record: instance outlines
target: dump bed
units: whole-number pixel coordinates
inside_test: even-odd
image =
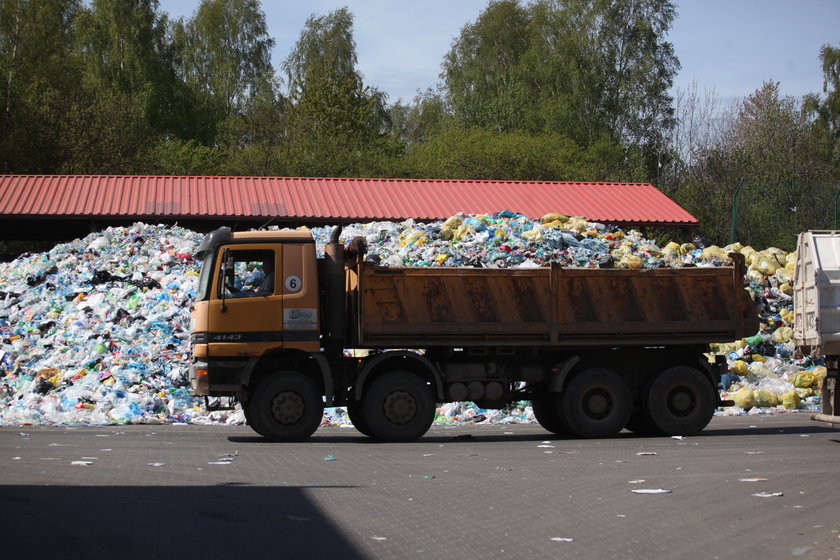
[[[794,339],[797,346],[806,354],[812,352],[829,355],[840,355],[840,231],[810,231],[799,234],[794,283]]]
[[[632,270],[564,268],[556,266],[528,269],[444,268],[386,268],[360,262],[358,280],[352,295],[352,318],[359,347],[501,346],[596,347],[696,344],[739,339],[757,333],[758,321],[755,307],[744,287],[744,265],[739,254],[733,266],[695,268]]]

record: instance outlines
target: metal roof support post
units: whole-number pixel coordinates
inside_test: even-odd
[[[732,220],[729,244],[734,244],[737,240],[737,232],[738,204],[741,191],[746,179],[742,177],[739,182],[738,186],[733,197],[732,212]]]
[[[838,188],[835,195],[834,202],[834,230],[838,230],[838,198],[840,198],[840,188]]]

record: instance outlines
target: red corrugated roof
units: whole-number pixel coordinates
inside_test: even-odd
[[[423,220],[444,219],[456,213],[491,213],[508,210],[536,218],[554,212],[606,223],[632,223],[683,226],[698,225],[694,217],[650,184],[622,183],[336,178],[169,176],[16,175],[0,175],[0,215],[12,217],[178,219],[261,218],[288,221],[353,221],[418,219]]]

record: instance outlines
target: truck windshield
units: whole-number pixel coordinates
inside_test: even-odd
[[[210,284],[212,276],[213,255],[213,251],[206,251],[201,257],[201,263],[199,279],[199,283],[196,296],[196,301],[201,301],[208,300],[210,295]]]

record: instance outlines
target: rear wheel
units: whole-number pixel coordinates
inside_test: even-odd
[[[544,393],[537,396],[531,401],[534,415],[540,425],[548,431],[560,435],[568,434],[561,421],[557,410],[560,394],[556,393]]]
[[[247,405],[249,409],[246,416],[253,429],[270,441],[303,441],[313,434],[320,424],[323,416],[323,402],[321,398],[321,392],[312,380],[300,373],[292,371],[275,373],[258,385]]]
[[[603,368],[592,368],[577,373],[566,385],[561,395],[561,406],[558,411],[561,423],[571,434],[585,438],[613,437],[625,427],[632,411],[632,397],[628,387],[618,374],[611,370]]]
[[[363,399],[363,417],[371,436],[386,442],[402,442],[413,441],[421,437],[431,427],[435,414],[435,402],[431,388],[419,377],[407,371],[393,371],[385,374],[372,382]]]
[[[677,366],[665,370],[652,379],[644,396],[643,405],[646,417],[658,431],[667,435],[693,435],[703,430],[708,424],[714,414],[716,402],[715,390],[709,378],[697,369],[686,366]]]
[[[646,416],[645,411],[641,408],[633,410],[626,426],[626,429],[639,435],[650,435],[659,433],[657,429]]]
[[[353,425],[358,431],[367,436],[372,436],[367,422],[364,417],[363,405],[361,401],[349,401],[347,405],[347,413]]]

